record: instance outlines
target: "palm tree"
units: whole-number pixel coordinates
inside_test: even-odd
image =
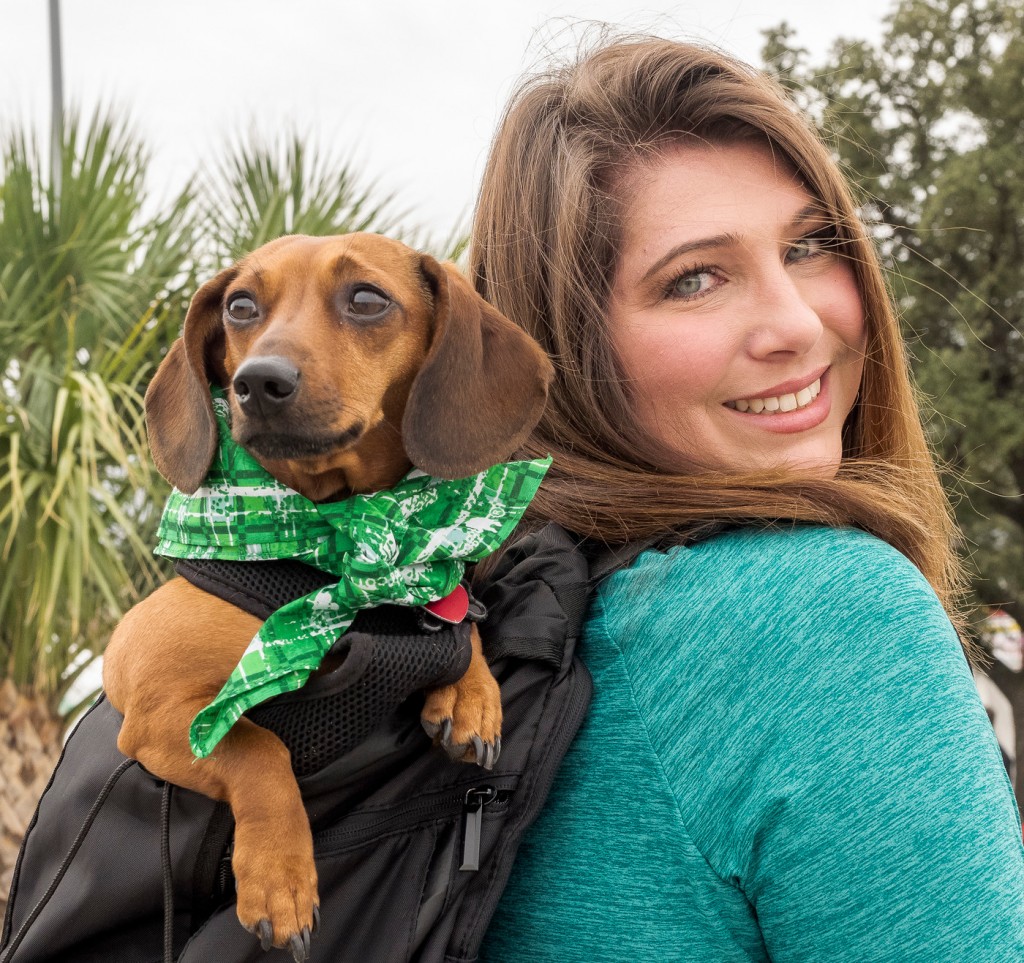
[[[186,290],[193,286],[193,218],[190,191],[174,199],[162,214],[150,216],[144,186],[146,151],[126,126],[99,114],[87,121],[70,120],[61,143],[62,182],[60,197],[48,179],[45,159],[32,137],[15,131],[0,141],[0,771],[0,900],[5,894],[17,845],[51,769],[62,732],[57,705],[72,681],[100,648],[116,619],[159,575],[147,535],[159,482],[146,455],[141,400],[145,379],[176,331]]]

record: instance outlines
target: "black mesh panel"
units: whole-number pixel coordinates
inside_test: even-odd
[[[425,632],[420,625],[420,609],[391,605],[359,612],[349,631],[338,639],[321,668],[302,689],[255,707],[247,714],[253,721],[278,735],[291,752],[293,769],[299,778],[312,774],[357,746],[399,705],[418,690],[450,684],[463,676],[470,659],[469,622]],[[336,581],[334,577],[297,562],[230,562],[206,560],[176,563],[178,573],[196,585],[262,618],[289,601]]]

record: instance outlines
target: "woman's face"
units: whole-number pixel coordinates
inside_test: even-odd
[[[850,263],[834,250],[835,227],[786,165],[760,145],[677,146],[625,177],[618,185],[627,201],[623,241],[608,312],[612,340],[625,371],[641,425],[681,457],[679,464],[742,472],[776,468],[800,469],[821,476],[834,476],[842,455],[842,427],[859,391],[866,338],[863,307]]]

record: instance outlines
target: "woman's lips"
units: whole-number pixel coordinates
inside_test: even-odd
[[[727,402],[723,405],[738,417],[756,420],[757,426],[771,432],[784,433],[800,432],[817,426],[827,418],[831,408],[831,395],[829,389],[828,368],[811,382],[789,382],[770,390],[779,393]]]

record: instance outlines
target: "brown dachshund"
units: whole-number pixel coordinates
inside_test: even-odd
[[[234,437],[275,477],[311,500],[328,501],[391,487],[413,466],[443,478],[462,478],[508,458],[538,421],[544,405],[552,366],[535,342],[481,299],[454,268],[376,234],[320,238],[291,236],[268,243],[201,287],[190,304],[182,335],[165,358],[146,394],[146,415],[155,465],[170,482],[187,493],[199,488],[214,456],[217,433],[208,384],[217,383],[228,391]],[[106,651],[103,680],[107,696],[124,718],[118,746],[159,778],[230,804],[236,824],[233,861],[239,920],[268,946],[288,947],[297,960],[305,960],[319,905],[311,833],[287,750],[276,736],[244,717],[229,731],[210,758],[196,760],[187,738],[192,718],[217,694],[261,624],[256,618],[176,577],[133,608],[118,626]],[[422,717],[429,732],[444,731],[448,748],[470,746],[476,737],[493,753],[500,732],[501,698],[473,629],[470,667],[459,683],[428,693]]]

